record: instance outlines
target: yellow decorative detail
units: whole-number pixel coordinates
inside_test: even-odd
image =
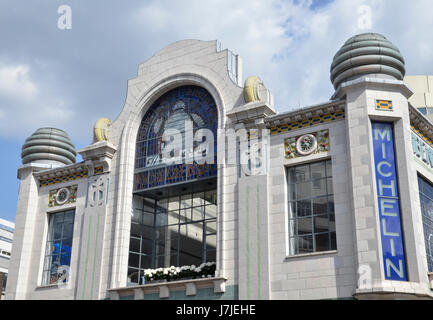
[[[291,131],[307,127],[309,127],[338,120],[342,120],[345,118],[345,114],[344,109],[340,111],[331,113],[310,118],[305,120],[293,122],[276,126],[270,128],[270,135],[274,135]]]
[[[411,125],[411,130],[424,140],[424,142],[428,144],[429,146],[433,148],[433,140],[429,138],[418,128],[413,125]]]
[[[87,178],[88,176],[88,171],[86,170],[84,171],[83,171],[71,174],[43,180],[40,181],[40,187],[43,187],[60,183],[72,181],[83,178]],[[95,175],[103,173],[103,168],[104,167],[100,166],[95,168]]]
[[[381,110],[386,110],[391,111],[393,110],[393,106],[392,101],[386,100],[376,100],[376,109]]]
[[[108,130],[112,122],[110,119],[106,118],[99,118],[101,119],[97,120],[94,126],[94,142],[103,141],[107,141],[108,139]]]
[[[258,92],[258,85],[263,85],[262,81],[256,76],[251,76],[246,79],[244,87],[244,98],[246,102],[247,103],[257,101],[259,101]]]

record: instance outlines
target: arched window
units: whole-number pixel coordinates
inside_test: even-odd
[[[211,95],[203,88],[195,86],[183,86],[170,91],[159,98],[150,108],[141,122],[137,138],[135,166],[136,170],[134,187],[135,191],[147,189],[180,182],[189,181],[216,176],[217,170],[216,163],[217,111],[215,103]],[[194,135],[200,129],[209,129],[213,134],[214,140],[213,144],[214,154],[214,163],[198,165],[194,159],[191,151],[185,148],[186,143],[185,138],[186,122],[192,122]],[[177,129],[182,135],[182,141],[183,147],[181,156],[183,164],[165,166],[163,154],[166,143],[162,138],[166,129]],[[198,141],[193,141],[194,150],[199,143]]]
[[[217,168],[216,164],[217,154],[217,111],[214,99],[204,88],[189,85],[176,88],[166,93],[154,102],[143,118],[137,135],[134,184],[133,207],[131,225],[128,270],[128,283],[143,283],[144,269],[175,266],[198,265],[205,262],[216,262],[216,231],[217,199],[216,184]],[[163,140],[163,132],[169,129],[178,131],[181,136],[181,146],[176,156],[180,157],[182,163],[171,164],[164,159],[169,143]],[[203,155],[198,151],[204,141],[210,142],[214,160],[199,164],[198,158]],[[211,142],[209,136],[199,141],[189,141],[201,128],[212,134]],[[192,135],[187,132],[188,126],[192,127]]]

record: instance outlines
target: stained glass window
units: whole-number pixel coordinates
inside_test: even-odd
[[[215,103],[211,95],[203,88],[195,86],[181,86],[166,93],[153,103],[142,120],[137,136],[136,149],[135,168],[134,191],[147,189],[179,182],[192,181],[217,175],[216,159],[217,141],[217,121],[218,117]],[[202,141],[187,141],[190,137],[185,136],[187,122],[192,123],[193,136],[199,129],[209,129],[213,135],[213,145],[214,161],[200,164],[193,153]],[[163,132],[168,129],[176,129],[182,134],[181,154],[171,155],[180,157],[182,163],[167,165],[163,158],[163,152],[168,142],[163,140]],[[187,142],[192,144],[192,150],[186,150]]]
[[[67,281],[69,272],[69,268],[71,261],[71,257],[73,234],[74,218],[75,212],[73,209],[68,211],[50,214],[49,223],[49,227],[44,266],[44,275],[43,284],[47,285],[62,282],[62,283]]]

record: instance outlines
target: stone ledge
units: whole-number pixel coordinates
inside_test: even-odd
[[[154,293],[159,293],[160,298],[170,298],[170,291],[186,291],[186,296],[195,296],[197,293],[197,288],[207,288],[214,287],[214,293],[225,293],[225,285],[228,278],[220,277],[214,277],[212,278],[208,278],[192,279],[152,283],[141,285],[126,287],[109,289],[110,295],[114,301],[120,299],[121,293],[130,293],[134,295],[134,300],[143,299],[145,294]]]

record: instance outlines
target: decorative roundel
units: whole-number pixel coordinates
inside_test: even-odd
[[[68,201],[70,196],[70,192],[69,189],[66,188],[62,188],[57,191],[55,199],[56,199],[56,203],[59,205],[63,205],[64,204]]]
[[[317,148],[317,140],[315,136],[310,134],[306,134],[298,138],[298,139],[296,143],[296,149],[299,154],[303,156],[305,156],[310,154],[314,152]]]

